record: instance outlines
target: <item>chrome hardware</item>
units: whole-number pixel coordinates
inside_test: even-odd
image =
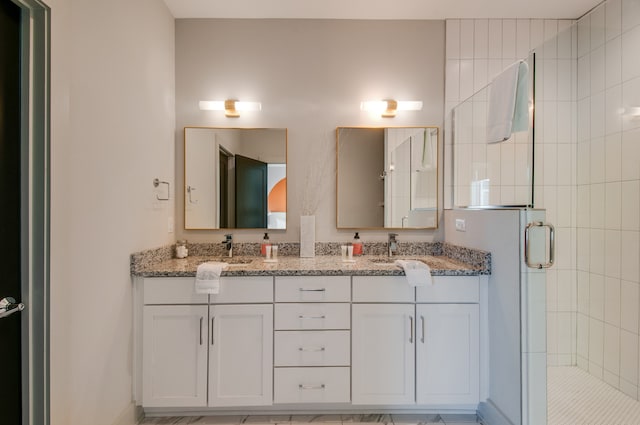
[[[424,316],[420,316],[421,320],[422,329],[421,342],[424,343],[425,343],[425,320]]]
[[[326,290],[326,288],[316,289],[311,289],[299,288],[299,291],[302,292],[325,292]]]
[[[400,227],[405,228],[405,220],[409,221],[408,220],[409,218],[408,216],[404,216],[401,218],[402,226]]]
[[[397,238],[398,234],[396,233],[389,233],[388,236],[388,256],[392,258],[393,254],[397,254],[398,248],[397,241],[396,237]]]
[[[221,242],[225,247],[225,248],[228,252],[228,257],[231,258],[232,256],[233,250],[232,252],[233,246],[233,238],[232,234],[225,234],[225,240]]]
[[[161,181],[157,178],[156,177],[153,181],[153,186],[157,188],[160,184],[168,185],[167,186],[167,196],[166,198],[162,198],[160,197],[156,194],[157,201],[158,200],[169,200],[170,198],[170,183],[165,181]]]
[[[200,340],[199,342],[201,346],[203,343],[202,331],[203,323],[203,317],[200,317],[199,326],[200,331],[199,332]]]
[[[214,325],[215,317],[212,317],[211,320],[211,345],[214,345]]]
[[[298,318],[301,319],[325,319],[326,317],[325,315],[317,316],[309,316],[299,315]]]
[[[413,316],[409,316],[410,324],[410,334],[409,341],[412,345],[414,341],[414,320]]]
[[[194,190],[195,192],[196,188],[189,185],[188,187],[187,185],[187,191],[188,195],[189,203],[193,204],[197,204],[198,202],[198,200],[194,200],[192,196]]]
[[[299,347],[299,351],[304,352],[321,352],[325,351],[325,347],[313,347],[307,348],[303,347]]]
[[[17,312],[24,310],[25,306],[23,303],[16,303],[15,299],[11,297],[7,297],[0,300],[0,318],[7,317]]]
[[[528,267],[540,269],[545,268],[549,268],[554,264],[555,258],[555,231],[554,226],[548,223],[538,222],[531,222],[526,226],[525,230],[524,239],[525,237],[524,246],[524,258],[525,262]],[[530,241],[529,234],[530,229],[534,227],[545,227],[549,228],[549,261],[546,263],[529,263],[529,253],[530,252],[529,241]]]
[[[325,389],[325,385],[324,384],[318,385],[311,385],[299,384],[299,389],[304,390],[316,390]]]

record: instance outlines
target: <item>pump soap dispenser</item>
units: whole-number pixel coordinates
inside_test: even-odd
[[[363,244],[359,236],[359,232],[356,232],[354,237],[353,246],[353,255],[362,255],[363,253]]]
[[[266,256],[267,246],[271,245],[270,244],[268,233],[265,232],[261,246],[261,254],[263,257]]]

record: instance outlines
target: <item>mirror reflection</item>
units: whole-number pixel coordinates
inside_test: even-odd
[[[286,229],[287,191],[286,168],[287,144],[287,128],[272,128],[252,129],[185,127],[184,133],[185,183],[184,201],[185,211],[185,229],[255,228],[278,229]]]
[[[438,127],[391,127],[381,128],[337,127],[337,228],[395,229],[404,228],[437,228]]]

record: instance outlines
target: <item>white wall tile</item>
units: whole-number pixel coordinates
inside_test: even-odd
[[[605,134],[605,99],[604,92],[600,92],[592,95],[591,100],[590,110],[591,116],[591,138],[603,137]]]
[[[584,314],[578,313],[577,318],[577,354],[584,359],[588,359],[589,353],[589,320],[588,316]]]
[[[632,230],[636,231],[640,230],[640,180],[634,180],[632,181],[623,181],[621,184],[621,230]]]
[[[621,277],[623,280],[633,282],[637,285],[637,282],[640,282],[640,232],[634,231],[626,231],[621,233]],[[634,308],[638,309],[638,299]]]
[[[623,131],[640,128],[640,119],[638,116],[638,108],[640,105],[640,78],[635,78],[623,83],[623,100],[622,105],[624,109],[623,122]]]
[[[600,321],[604,321],[604,303],[605,299],[604,292],[604,276],[598,274],[590,273],[589,306],[589,314],[591,318],[596,319]]]
[[[601,183],[605,181],[605,146],[604,137],[598,137],[592,139],[590,143],[590,183]]]
[[[591,115],[591,98],[585,96],[585,98],[577,102],[577,120],[578,124],[577,133],[577,143],[584,142],[584,141],[589,140],[591,133],[590,125]]]
[[[557,59],[557,99],[561,101],[572,101],[572,92],[573,86],[575,79],[572,73],[572,67],[573,61],[570,59]]]
[[[605,275],[612,278],[619,279],[620,275],[621,233],[617,230],[605,230]],[[618,284],[618,294],[619,292],[619,282]]]
[[[456,19],[450,19],[446,21],[446,59],[460,59],[460,21]],[[446,76],[447,80],[450,76],[447,71]]]
[[[591,48],[592,50],[604,44],[605,38],[605,8],[603,3],[591,12],[591,35],[590,39],[591,43]]]
[[[558,58],[569,59],[573,57],[572,51],[573,43],[573,31],[571,27],[573,21],[567,20],[559,20],[558,23]]]
[[[556,321],[557,331],[556,333],[557,337],[557,353],[566,353],[571,354],[573,350],[572,337],[573,331],[572,327],[576,325],[572,322],[572,313],[560,312],[557,315],[557,323]]]
[[[578,41],[578,59],[591,51],[590,41],[591,36],[590,29],[590,15],[587,15],[578,21],[578,29],[577,33]]]
[[[540,19],[530,19],[530,50],[538,48],[543,44],[544,40],[544,20]]]
[[[516,22],[516,58],[525,58],[528,56],[530,49],[530,19],[518,19]]]
[[[620,182],[614,182],[605,184],[605,228],[616,230],[621,228],[621,186]]]
[[[640,23],[640,3],[636,0],[622,0],[622,32],[626,31],[636,26]]]
[[[556,223],[557,227],[570,227],[572,224],[572,218],[574,211],[572,207],[572,200],[571,196],[572,188],[569,186],[557,186],[557,204]]]
[[[461,19],[460,22],[460,59],[473,59],[474,55],[474,21],[471,19]]]
[[[611,372],[615,375],[619,375],[620,365],[620,330],[618,327],[608,324],[604,324],[604,369]]]
[[[590,81],[591,93],[594,94],[604,90],[605,86],[605,46],[603,45],[591,51],[590,60]]]
[[[604,325],[602,321],[594,319],[590,319],[589,324],[589,362],[595,364],[601,368],[603,364]]]
[[[577,149],[576,166],[576,172],[577,184],[580,185],[589,184],[591,178],[589,172],[591,163],[590,160],[590,155],[591,143],[579,143],[576,148]],[[579,214],[581,211],[578,211]]]
[[[517,59],[516,50],[516,20],[512,19],[504,19],[502,22],[502,59]]]
[[[616,37],[620,35],[621,31],[622,19],[622,0],[608,0],[605,5],[605,36],[606,40],[611,40]]]
[[[474,92],[474,79],[473,75],[474,69],[474,61],[472,60],[462,59],[464,60],[460,60],[460,91],[459,95],[461,100],[465,100],[472,96]]]
[[[492,59],[502,59],[502,20],[498,19],[491,19],[488,23],[488,57]]]
[[[589,271],[590,259],[589,255],[590,249],[590,230],[587,228],[577,228],[577,256],[576,261],[578,270]]]
[[[577,189],[577,209],[576,213],[577,226],[581,228],[588,228],[590,225],[590,199],[591,191],[589,185],[580,185]]]
[[[568,228],[557,228],[556,231],[556,267],[559,269],[566,269],[572,266],[571,264],[572,254],[572,229]]]
[[[605,44],[605,84],[607,88],[611,87],[618,84],[622,81],[622,60],[621,53],[622,55],[621,37],[616,37]]]
[[[476,59],[474,62],[474,90],[475,96],[479,96],[479,91],[487,86],[489,82],[488,75],[488,59]]]
[[[571,312],[575,311],[576,300],[573,299],[577,296],[574,289],[575,284],[573,278],[574,274],[569,270],[557,270],[555,275],[557,291],[557,311],[566,312]]]
[[[604,230],[600,229],[591,229],[590,238],[590,271],[599,275],[604,275],[604,251],[605,237]]]
[[[477,19],[473,21],[475,24],[474,31],[474,59],[487,59],[489,56],[488,50],[489,36],[489,24],[488,20],[484,19]]]
[[[639,317],[638,310],[638,306],[640,302],[640,298],[638,283],[622,280],[621,283],[621,315],[620,322],[621,328],[629,332],[636,334],[638,333],[638,323]]]
[[[590,228],[604,229],[605,209],[604,203],[605,199],[604,188],[604,184],[592,184],[590,188]]]
[[[638,47],[640,44],[640,26],[638,26],[622,34],[622,42],[621,46],[622,50],[622,81],[626,81],[633,78],[640,76],[640,58],[637,52]]]
[[[557,319],[558,313],[554,312],[549,312],[547,315],[547,324],[546,322],[547,330],[547,353],[558,353],[558,344],[557,329],[558,331]]]
[[[638,335],[622,329],[620,337],[620,376],[626,381],[637,386],[638,380]]]
[[[583,99],[591,94],[591,55],[587,54],[579,58],[577,62],[577,95],[578,99]]]
[[[640,179],[640,130],[633,130],[622,133],[621,154],[621,180],[635,180]]]
[[[460,99],[460,61],[456,59],[451,59],[446,61],[446,70],[445,93],[445,97],[447,101],[454,101],[458,103]]]
[[[617,133],[608,135],[607,134],[605,141],[605,179],[607,182],[620,181],[621,175],[621,153],[622,133]]]
[[[544,36],[545,40],[544,45],[544,52],[545,58],[549,59],[558,57],[558,51],[557,49],[558,41],[556,36],[558,31],[558,24],[557,20],[548,20],[544,20]]]
[[[605,322],[610,324],[616,327],[620,327],[620,299],[621,293],[620,284],[620,280],[615,278],[607,277],[605,280]]]
[[[622,107],[622,85],[616,85],[606,90],[605,97],[605,132],[607,135],[615,133],[619,133],[622,129],[622,115],[621,111]]]

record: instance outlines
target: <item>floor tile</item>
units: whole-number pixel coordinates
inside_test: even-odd
[[[200,425],[236,425],[242,423],[247,416],[203,416],[201,417],[194,417],[193,421],[187,424]]]
[[[434,414],[392,414],[392,418],[394,425],[422,425],[442,423],[441,420],[440,415]]]
[[[440,415],[443,422],[447,425],[469,424],[478,423],[478,419],[477,415],[473,414],[444,414]]]
[[[252,415],[246,417],[242,423],[254,425],[258,423],[268,423],[272,424],[281,423],[289,423],[291,420],[291,415]]]

